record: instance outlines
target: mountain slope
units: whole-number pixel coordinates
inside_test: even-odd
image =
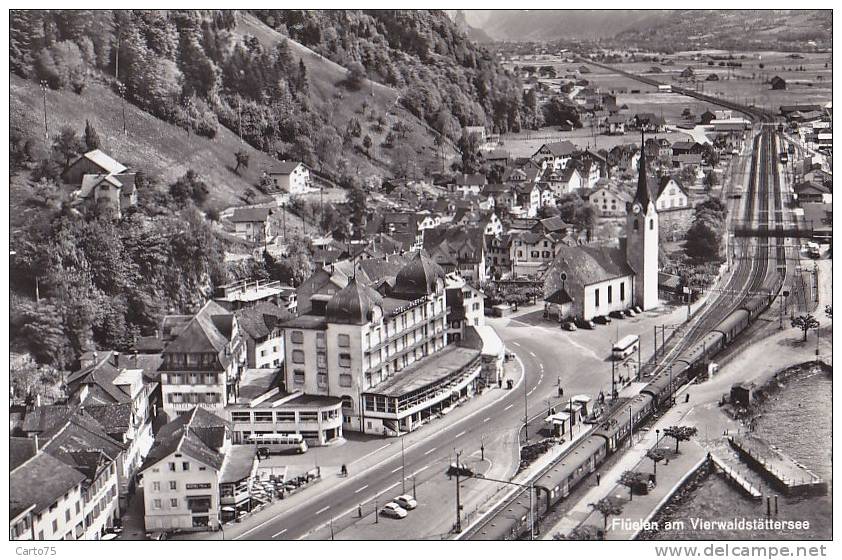
[[[97,131],[105,151],[122,163],[152,176],[158,176],[164,184],[172,183],[192,167],[204,177],[210,188],[210,206],[222,207],[239,202],[247,189],[257,183],[260,169],[272,164],[274,160],[265,154],[241,142],[237,135],[221,126],[215,138],[210,139],[194,134],[187,135],[185,130],[157,118],[129,103],[125,104],[128,135],[123,135],[121,98],[110,89],[100,84],[89,84],[81,95],[65,90],[47,92],[48,127],[52,137],[66,124],[81,134],[88,119]],[[20,132],[23,137],[43,141],[43,99],[41,89],[38,84],[10,73],[10,129]],[[241,169],[239,175],[232,172],[236,161],[233,153],[239,150],[245,150],[250,156],[249,168]]]

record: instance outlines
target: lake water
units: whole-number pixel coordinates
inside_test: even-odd
[[[809,522],[809,528],[798,530],[783,530],[761,529],[749,531],[730,530],[723,528],[693,528],[690,521],[695,518],[710,521],[726,521],[735,519],[765,519],[766,503],[750,500],[735,486],[725,480],[721,474],[713,473],[700,483],[666,520],[683,520],[685,525],[684,530],[663,530],[653,538],[660,540],[697,539],[701,540],[818,539],[832,539],[832,456],[831,449],[832,427],[832,378],[822,370],[804,370],[788,380],[783,388],[763,405],[755,429],[755,434],[773,444],[828,482],[828,494],[823,496],[797,497],[778,496],[778,520]],[[728,457],[731,465],[742,464],[727,444],[718,451]],[[761,489],[764,496],[780,494],[762,482]],[[752,475],[750,479],[754,481],[759,477]]]

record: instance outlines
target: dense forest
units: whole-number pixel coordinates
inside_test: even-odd
[[[350,69],[359,68],[371,79],[396,87],[402,92],[400,103],[443,135],[457,141],[465,125],[486,125],[498,132],[517,131],[533,118],[534,109],[523,103],[521,86],[517,78],[502,68],[490,52],[475,45],[443,11],[417,10],[339,10],[317,11],[293,10],[262,10],[254,12],[265,23],[330,59]]]

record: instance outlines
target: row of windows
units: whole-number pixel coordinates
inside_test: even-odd
[[[167,395],[167,402],[173,404],[182,404],[186,403],[193,404],[217,404],[221,402],[221,395],[218,393],[184,393],[176,392]]]
[[[162,499],[154,499],[152,503],[152,509],[157,510],[162,509]],[[178,498],[171,498],[169,501],[169,508],[178,508]]]
[[[613,286],[607,286],[607,303],[610,304],[613,302]],[[600,302],[600,289],[594,289],[594,305],[599,308]],[[619,286],[620,288],[620,293],[619,295],[620,301],[625,301],[625,282],[621,282]]]
[[[215,373],[167,373],[167,383],[175,385],[181,385],[185,384],[190,385],[215,385],[219,383],[219,376]]]

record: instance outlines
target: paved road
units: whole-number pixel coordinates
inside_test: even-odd
[[[668,314],[649,313],[590,331],[566,332],[540,318],[540,310],[509,318],[489,320],[523,365],[524,382],[511,391],[495,389],[479,398],[492,403],[481,409],[466,404],[465,411],[455,410],[446,418],[432,422],[407,437],[403,465],[399,440],[385,440],[382,447],[373,451],[373,457],[384,457],[374,465],[361,460],[358,471],[353,465],[348,479],[338,479],[334,473],[327,473],[324,481],[302,493],[299,500],[290,499],[289,506],[271,516],[256,516],[231,530],[226,538],[280,540],[304,538],[334,523],[349,525],[356,516],[358,505],[363,504],[364,514],[370,513],[377,497],[378,504],[401,493],[402,471],[410,481],[413,476],[426,505],[439,511],[426,526],[413,523],[414,538],[426,538],[446,531],[452,524],[455,514],[442,495],[442,500],[429,499],[430,491],[453,493],[453,488],[434,483],[444,476],[456,448],[468,456],[476,453],[483,441],[487,456],[494,464],[492,476],[505,479],[514,474],[517,462],[517,433],[523,421],[525,399],[530,417],[546,409],[548,397],[557,401],[557,384],[560,377],[565,397],[580,394],[595,396],[601,389],[608,393],[611,383],[610,344],[616,337],[635,332],[641,335],[644,347],[643,360],[652,352],[653,325],[683,320],[686,310],[677,309]],[[466,481],[468,497],[479,501],[483,493],[482,481]],[[393,538],[384,524],[384,539]]]

